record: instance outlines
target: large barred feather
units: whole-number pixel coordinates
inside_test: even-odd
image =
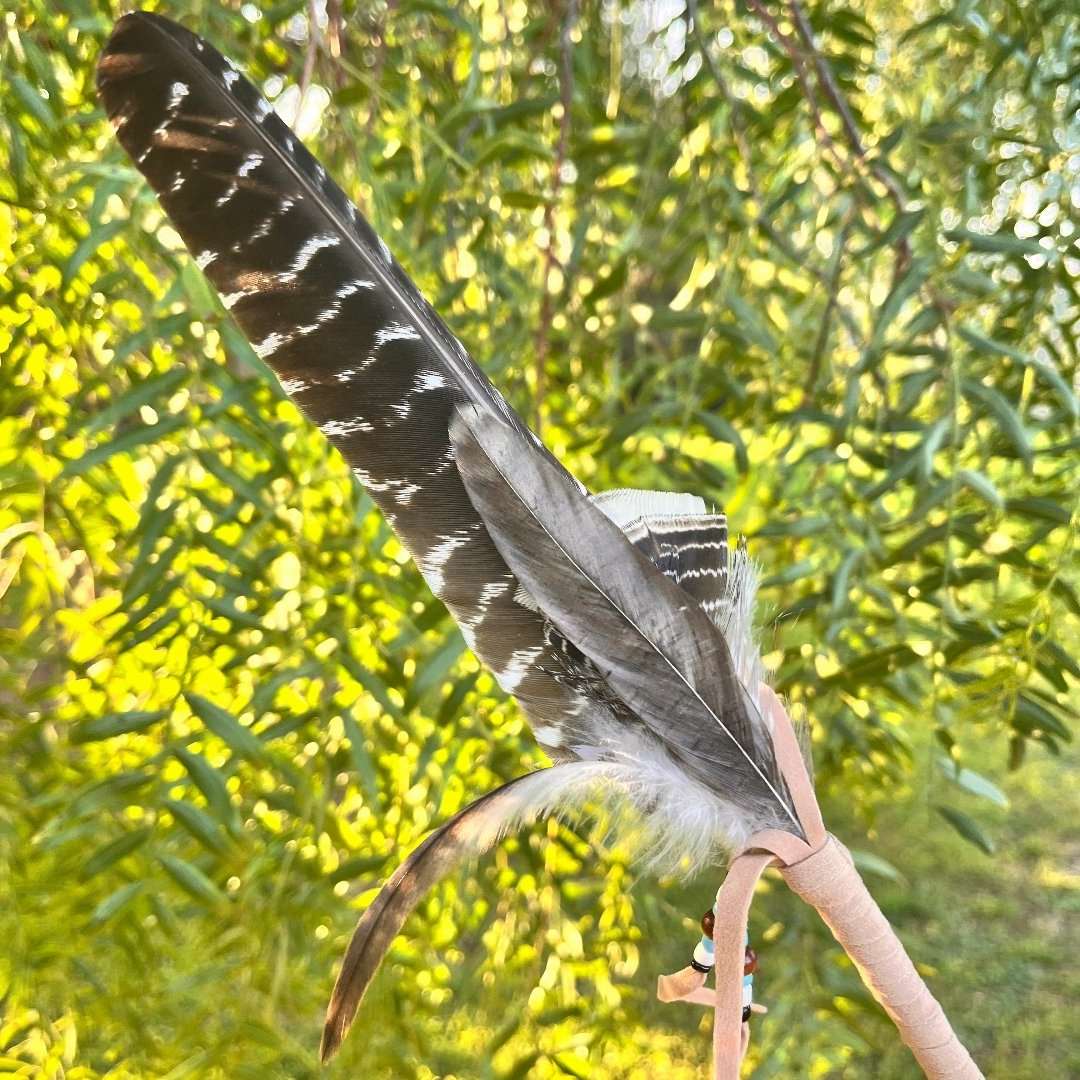
[[[209,44],[166,18],[138,11],[119,20],[98,64],[99,92],[119,139],[157,193],[173,224],[260,356],[275,370],[283,388],[336,446],[410,551],[433,591],[449,607],[474,651],[492,669],[503,689],[517,697],[555,755],[568,716],[587,722],[589,702],[550,675],[544,620],[514,600],[516,584],[460,484],[446,429],[454,406],[467,402],[525,434],[525,427],[425,300],[366,221],[250,83]]]

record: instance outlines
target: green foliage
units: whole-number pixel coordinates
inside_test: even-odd
[[[727,507],[764,569],[763,643],[779,688],[812,716],[819,787],[838,832],[880,827],[859,859],[877,882],[931,872],[879,829],[915,779],[927,799],[923,831],[950,826],[992,851],[1003,794],[983,772],[1019,765],[1033,744],[1057,755],[1078,709],[1076,246],[1078,16],[1070,3],[718,4],[690,25],[678,6],[637,0],[559,5],[514,2],[332,4],[312,47],[305,3],[171,6],[168,10],[242,63],[297,125],[499,385],[588,484],[691,490]],[[516,710],[502,699],[339,460],[300,418],[238,335],[109,132],[93,95],[93,59],[122,4],[34,0],[3,16],[0,91],[0,786],[1,1071],[10,1076],[313,1076],[320,1014],[350,924],[402,852],[469,799],[540,761]],[[396,945],[339,1068],[340,1076],[695,1076],[708,1053],[695,1013],[650,1004],[654,973],[681,965],[714,880],[689,888],[634,880],[620,856],[554,824],[507,843],[472,874],[436,890]],[[772,1017],[760,1030],[758,1075],[908,1076],[884,1024],[821,938],[805,915],[769,892],[756,915]],[[1028,1062],[984,1027],[974,1048],[1017,1077]]]

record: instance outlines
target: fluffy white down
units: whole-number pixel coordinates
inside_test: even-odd
[[[736,675],[764,718],[768,715],[760,698],[760,688],[766,676],[756,639],[753,620],[758,586],[757,568],[744,549],[736,549],[731,560],[727,593],[729,600],[720,608],[715,620],[730,650]]]
[[[603,746],[573,747],[584,759],[537,771],[494,799],[471,828],[470,845],[477,855],[518,827],[546,817],[570,818],[591,817],[596,821],[601,840],[615,839],[631,846],[636,864],[655,873],[688,877],[704,869],[722,864],[725,854],[742,847],[753,828],[745,816],[686,775],[659,745],[646,734],[618,731]]]

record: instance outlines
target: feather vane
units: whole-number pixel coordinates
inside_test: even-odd
[[[136,11],[119,19],[98,63],[98,90],[119,140],[151,184],[175,227],[260,357],[273,369],[285,391],[338,449],[414,558],[433,591],[450,608],[471,647],[523,706],[535,727],[550,734],[549,748],[557,752],[567,717],[589,715],[590,703],[548,674],[552,666],[544,619],[513,599],[518,585],[492,543],[461,484],[449,443],[448,422],[455,406],[466,402],[529,438],[534,454],[545,452],[420,293],[361,214],[237,68],[201,38],[160,15]]]

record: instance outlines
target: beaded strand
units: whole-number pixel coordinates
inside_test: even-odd
[[[713,937],[716,914],[715,903],[713,908],[706,911],[701,918],[702,938],[696,946],[690,961],[690,967],[699,972],[706,974],[712,970],[715,965],[715,948]],[[742,1009],[742,1022],[747,1022],[751,1014],[753,999],[753,976],[757,968],[757,953],[750,947],[748,931],[746,937],[743,977]]]

